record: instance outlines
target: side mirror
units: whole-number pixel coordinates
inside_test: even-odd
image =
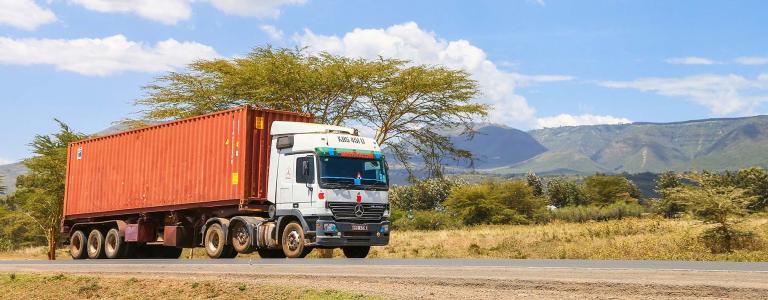
[[[302,164],[302,172],[303,176],[308,177],[310,174],[310,170],[308,161],[303,161]]]

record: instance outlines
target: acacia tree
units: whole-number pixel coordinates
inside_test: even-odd
[[[460,159],[471,158],[470,152],[453,146],[449,138],[439,133],[440,130],[462,128],[464,134],[472,136],[471,122],[487,114],[487,106],[470,102],[478,93],[477,83],[465,72],[439,67],[413,64],[407,61],[381,58],[373,60],[348,58],[325,53],[310,55],[302,49],[275,49],[268,46],[256,48],[244,58],[203,60],[190,64],[186,72],[172,72],[158,77],[153,83],[146,86],[147,96],[135,102],[142,107],[142,118],[150,120],[163,120],[189,117],[248,104],[258,107],[296,111],[314,115],[316,122],[335,125],[360,125],[376,130],[375,141],[392,152],[397,160],[413,175],[411,157],[420,156],[431,176],[442,176],[441,162],[447,157]]]
[[[35,156],[24,161],[25,166],[29,169],[29,173],[21,176],[17,179],[17,190],[15,197],[19,212],[29,217],[46,235],[48,250],[48,259],[54,260],[58,234],[63,212],[63,204],[65,185],[67,150],[67,145],[71,142],[83,139],[87,136],[74,132],[65,124],[59,120],[55,120],[59,125],[60,131],[52,135],[36,135],[30,145]]]

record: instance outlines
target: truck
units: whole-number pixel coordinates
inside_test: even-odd
[[[72,259],[179,258],[184,248],[202,247],[210,258],[233,258],[239,254],[256,252],[263,258],[303,258],[313,250],[341,248],[347,258],[366,258],[372,246],[388,245],[390,232],[388,192],[389,187],[388,166],[379,144],[350,127],[315,124],[311,115],[243,106],[237,108],[75,142],[68,145],[65,193],[61,231],[67,238]]]

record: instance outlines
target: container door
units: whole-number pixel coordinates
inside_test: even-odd
[[[293,187],[293,203],[310,203],[312,200],[312,186],[315,182],[315,159],[313,155],[297,155],[295,161],[295,183]]]

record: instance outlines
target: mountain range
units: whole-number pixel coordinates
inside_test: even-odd
[[[477,158],[473,169],[480,173],[496,175],[511,175],[535,172],[541,175],[583,175],[597,172],[608,173],[632,173],[698,170],[733,170],[753,166],[768,167],[768,116],[710,119],[670,123],[638,123],[615,125],[574,126],[523,131],[501,125],[489,124],[476,125],[477,134],[470,140],[457,135],[450,137],[456,146],[472,151]],[[0,166],[0,175],[5,177],[4,183],[12,191],[16,176],[27,171],[23,165],[18,163]],[[447,167],[448,172],[461,173],[470,171],[466,164],[454,164]],[[393,182],[404,181],[404,172],[393,171]],[[122,130],[121,126],[114,126],[97,134],[102,135]]]

